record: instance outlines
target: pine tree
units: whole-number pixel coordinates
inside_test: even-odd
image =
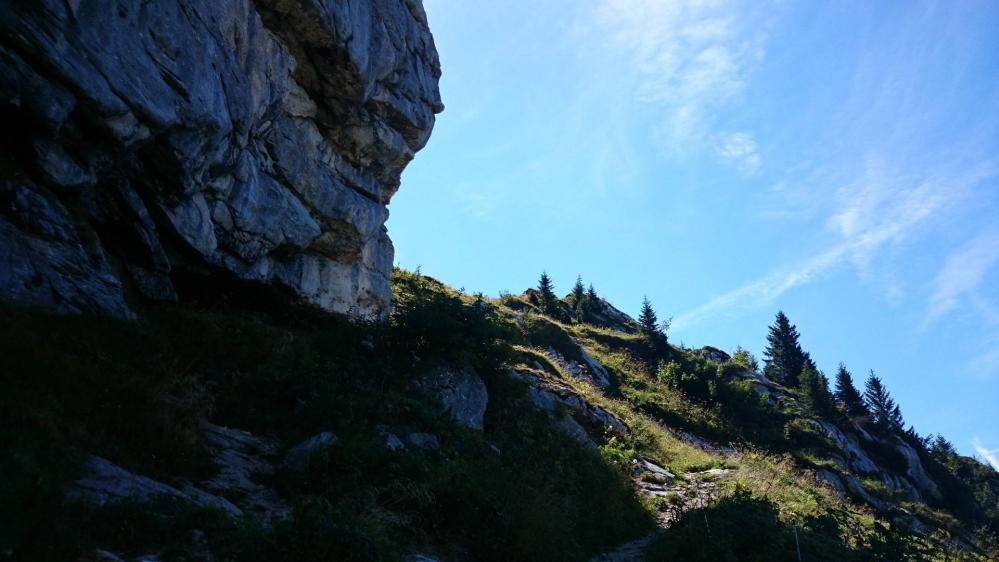
[[[903,425],[902,415],[899,407],[891,397],[880,378],[876,376],[872,369],[865,385],[864,398],[869,409],[876,427],[885,433],[892,432],[901,432]]]
[[[592,305],[588,295],[584,293],[580,300],[576,303],[573,311],[576,322],[582,323],[590,321]]]
[[[851,373],[847,369],[843,363],[840,362],[836,376],[836,388],[835,397],[841,403],[844,410],[849,416],[865,416],[869,414],[864,402],[861,394],[854,384]]]
[[[589,312],[590,304],[581,276],[577,276],[577,279],[570,295],[570,302],[574,319],[580,323],[588,321],[590,316]]]
[[[940,463],[951,468],[957,464],[958,454],[953,444],[942,435],[939,434],[934,437],[932,435],[929,439],[928,449],[932,457]]]
[[[540,305],[546,314],[551,314],[555,313],[557,309],[556,302],[557,300],[554,293],[554,286],[546,271],[543,271],[540,278],[538,289],[540,296]]]
[[[585,291],[583,290],[581,277],[578,277],[572,293],[573,297],[573,314],[576,321],[581,323],[592,321],[598,305],[599,299],[591,283]]]
[[[647,337],[653,337],[661,334],[657,316],[647,297],[643,297],[642,308],[639,317],[639,322],[641,330]]]
[[[900,406],[896,403],[893,408],[889,417],[889,421],[892,428],[899,432],[904,426],[904,421],[900,410]]]
[[[731,358],[732,363],[740,365],[754,372],[759,370],[759,365],[755,356],[749,351],[738,345]]]
[[[585,296],[585,290],[581,276],[577,276],[576,282],[572,290],[571,297],[572,295],[572,303],[575,309],[578,309],[582,301]]]
[[[812,364],[807,364],[801,372],[799,378],[804,400],[807,407],[817,414],[821,415],[825,415],[831,412],[833,408],[833,398],[828,385],[828,379],[820,372],[815,369]]]
[[[767,337],[768,345],[764,352],[765,367],[764,374],[768,377],[789,386],[798,386],[800,373],[807,364],[814,368],[814,364],[808,355],[803,352],[798,342],[799,336],[795,326],[790,323],[786,315],[781,310],[776,317],[775,323],[769,327],[769,333]]]

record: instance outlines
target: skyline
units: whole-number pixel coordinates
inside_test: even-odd
[[[783,308],[802,333],[802,343],[828,375],[843,360],[861,385],[869,368],[881,376],[918,432],[944,434],[962,451],[994,462],[999,436],[994,419],[999,395],[999,215],[999,41],[991,32],[999,7],[985,2],[891,4],[771,2],[616,0],[472,7],[452,0],[426,0],[443,69],[441,88],[445,107],[429,143],[406,170],[388,225],[399,266],[421,270],[453,286],[492,294],[523,291],[546,269],[563,295],[579,274],[610,302],[634,316],[646,294],[662,317],[674,317],[671,340],[693,346],[746,347],[759,357],[772,315]]]

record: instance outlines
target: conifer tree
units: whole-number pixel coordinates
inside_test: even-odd
[[[847,369],[843,363],[840,362],[836,376],[836,388],[835,397],[841,403],[844,410],[849,416],[864,416],[869,414],[864,402],[861,394],[854,384],[851,373]]]
[[[865,387],[864,399],[871,414],[876,427],[886,433],[891,432],[900,432],[903,427],[903,420],[899,407],[891,397],[880,378],[876,376],[872,370],[866,382]]]
[[[554,286],[546,271],[543,271],[540,278],[538,288],[542,310],[547,314],[551,314],[555,313],[557,309],[556,304],[556,298],[554,292]]]
[[[929,442],[928,449],[933,458],[945,466],[952,467],[957,463],[958,454],[953,444],[942,435],[939,434],[934,437],[929,437]]]
[[[577,322],[587,322],[591,321],[598,302],[598,297],[591,283],[585,292],[582,287],[581,278],[577,278],[577,283],[573,290],[573,294],[575,298],[573,314]],[[577,297],[574,295],[582,295]]]
[[[738,345],[731,358],[732,363],[740,365],[752,371],[759,371],[759,365],[756,357],[749,351]]]
[[[647,297],[643,297],[642,308],[638,319],[641,330],[647,337],[653,337],[661,334],[657,316],[650,302]]]
[[[573,311],[576,322],[581,323],[588,322],[591,317],[590,311],[592,307],[591,302],[587,294],[584,293],[581,299],[576,303]]]
[[[765,367],[764,374],[771,379],[789,386],[797,386],[799,382],[799,376],[802,370],[807,364],[814,368],[814,364],[808,355],[803,352],[798,342],[799,336],[795,326],[791,324],[784,312],[778,311],[774,324],[769,327],[769,333],[767,337],[768,345],[764,352]]]
[[[579,308],[585,296],[585,290],[581,276],[577,276],[576,282],[572,290],[572,303],[575,309]]]
[[[811,364],[806,364],[800,374],[799,378],[804,400],[807,406],[815,413],[821,415],[825,415],[832,411],[833,405],[833,398],[828,386],[828,379]]]
[[[572,309],[573,316],[576,321],[581,323],[589,320],[589,302],[581,276],[578,276],[569,298]]]

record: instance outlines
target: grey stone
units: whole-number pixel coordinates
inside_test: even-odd
[[[845,496],[846,492],[846,489],[840,477],[834,472],[828,469],[821,469],[816,473],[819,479],[827,483],[839,496]]]
[[[261,438],[244,431],[203,422],[202,427],[217,473],[212,477],[200,483],[200,487],[217,494],[233,497],[241,509],[266,525],[273,519],[285,519],[290,515],[291,509],[275,490],[256,481],[274,476],[278,449],[277,444],[267,439]]]
[[[379,435],[378,442],[385,449],[391,451],[398,451],[404,449],[405,445],[398,436],[390,432],[384,432]]]
[[[112,268],[100,244],[80,234],[73,226],[73,220],[69,212],[56,198],[39,193],[24,183],[0,180],[0,299],[63,313],[101,312],[127,318],[133,316],[124,298],[122,283]]]
[[[628,333],[635,333],[638,331],[637,324],[629,315],[621,311],[602,298],[598,298],[593,313],[593,323],[597,325],[603,326],[611,329]]]
[[[536,407],[553,415],[556,429],[568,436],[590,448],[597,449],[596,444],[579,421],[602,430],[608,430],[622,436],[629,434],[628,426],[601,407],[593,405],[571,390],[546,383],[531,373],[511,370],[510,376],[528,383],[528,398]]]
[[[831,423],[823,420],[817,420],[818,424],[821,428],[844,453],[848,469],[854,472],[869,474],[880,472],[880,468],[877,465],[866,453],[856,438],[841,431],[838,427]]]
[[[440,442],[436,435],[428,433],[422,433],[419,432],[415,433],[410,433],[406,439],[409,443],[419,448],[431,450],[438,450],[440,447]]]
[[[285,455],[282,463],[282,467],[293,472],[304,472],[310,467],[317,456],[334,444],[337,440],[336,436],[330,432],[322,432],[305,440],[289,450]]]
[[[549,347],[545,354],[562,369],[574,377],[588,380],[601,389],[605,389],[609,387],[610,383],[610,377],[606,369],[581,346],[579,340],[576,340],[577,348],[576,350],[584,363],[581,364],[574,360],[568,360],[558,351],[553,348]]]
[[[929,476],[922,464],[918,454],[912,447],[899,438],[896,438],[896,448],[902,456],[906,459],[907,465],[906,476],[922,491],[936,498],[940,498],[940,491],[937,485]]]
[[[656,480],[663,484],[672,484],[675,480],[675,475],[664,468],[644,458],[639,458],[634,461],[636,472],[640,475],[648,473]]]
[[[876,508],[882,509],[888,505],[883,501],[873,496],[863,485],[855,475],[849,473],[845,473],[840,475],[843,483],[847,491],[856,498],[863,501]]]
[[[583,360],[588,366],[594,382],[598,387],[605,390],[610,386],[611,378],[605,367],[588,353],[581,345],[580,347],[580,353]]]
[[[97,562],[160,562],[161,558],[158,554],[149,554],[133,557],[127,557],[102,549],[96,549],[94,555],[94,560]]]
[[[233,517],[242,516],[242,511],[226,499],[195,488],[186,484],[180,489],[141,475],[135,474],[101,457],[91,456],[86,462],[84,475],[68,487],[66,494],[67,500],[95,507],[124,502],[147,502],[159,498],[172,498],[202,507],[218,509]]]
[[[438,89],[439,61],[422,7],[416,0],[373,0],[365,2],[250,0],[181,0],[163,3],[123,0],[111,8],[100,4],[42,0],[8,4],[0,13],[0,119],[16,118],[25,149],[0,177],[5,184],[0,197],[0,298],[65,313],[100,312],[130,318],[119,275],[127,271],[146,298],[175,299],[170,272],[181,269],[283,287],[298,301],[327,310],[363,317],[384,318],[390,309],[389,277],[394,253],[384,225],[404,167],[426,143],[442,105]],[[114,205],[121,184],[130,184],[146,215],[129,204]]]
[[[478,430],[483,430],[484,415],[488,404],[488,391],[484,383],[475,371],[469,367],[458,368],[444,367],[438,367],[429,373],[422,381],[422,386],[439,401],[445,410],[455,422],[462,426]]]

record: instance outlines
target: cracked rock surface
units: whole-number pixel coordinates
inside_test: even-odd
[[[4,121],[0,167],[0,298],[65,313],[97,312],[130,318],[134,299],[171,300],[185,297],[179,274],[274,287],[291,300],[330,311],[377,318],[388,314],[393,248],[384,225],[402,170],[429,138],[435,114],[443,109],[438,88],[440,62],[419,0],[334,1],[330,0],[179,0],[171,2],[128,0],[106,3],[39,0],[7,3],[0,13],[0,120]]]

